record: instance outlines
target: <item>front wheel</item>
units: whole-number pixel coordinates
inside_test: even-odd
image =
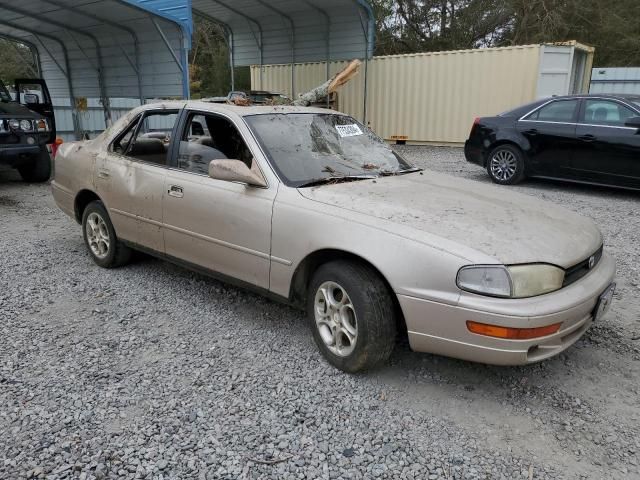
[[[43,147],[40,152],[32,162],[18,167],[19,172],[24,181],[32,183],[39,183],[46,182],[50,178],[52,170],[52,165],[51,158],[45,146]]]
[[[335,261],[323,265],[318,269],[311,280],[307,302],[307,310],[310,324],[316,344],[327,361],[338,369],[350,373],[371,369],[386,361],[394,348],[396,336],[396,324],[394,307],[389,290],[381,278],[372,268],[358,263],[346,261]]]
[[[525,177],[525,170],[524,153],[517,147],[513,145],[500,145],[491,152],[488,158],[487,167],[487,171],[493,182],[503,185],[513,185],[522,181]]]

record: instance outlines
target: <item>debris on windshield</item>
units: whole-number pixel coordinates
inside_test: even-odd
[[[325,166],[322,172],[326,173],[330,173],[331,174],[336,173],[335,169],[329,166]]]
[[[362,168],[366,170],[373,170],[381,168],[379,167],[381,166],[370,163],[366,163],[362,165]]]

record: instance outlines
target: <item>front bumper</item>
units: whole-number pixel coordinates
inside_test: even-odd
[[[14,145],[10,146],[0,145],[0,164],[9,165],[14,167],[32,162],[40,153],[41,146],[37,145]]]
[[[399,295],[398,298],[406,320],[411,348],[416,351],[432,353],[476,362],[498,365],[521,365],[540,361],[556,355],[567,349],[585,333],[593,322],[593,313],[600,296],[613,281],[615,274],[615,263],[612,257],[605,254],[595,268],[581,280],[557,292],[528,299],[498,299],[463,293],[457,306],[417,298]],[[472,333],[467,329],[466,321],[518,328],[533,328],[562,323],[560,331],[554,335],[528,340],[508,340],[484,336]]]

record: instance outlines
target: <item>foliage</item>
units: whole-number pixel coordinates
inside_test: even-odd
[[[204,19],[196,18],[192,50],[190,56],[190,66],[191,90],[192,98],[201,98],[213,96],[226,96],[231,89],[229,51],[224,32],[219,25]],[[250,76],[249,67],[234,69],[236,90],[250,90]]]
[[[640,1],[636,0],[372,0],[376,11],[378,36],[376,50],[378,55],[475,48],[489,46],[499,46],[575,40],[596,47],[596,66],[640,66]]]
[[[5,39],[0,39],[0,77],[6,85],[12,85],[15,78],[25,78],[37,76],[37,70],[33,61],[33,57],[28,47]]]

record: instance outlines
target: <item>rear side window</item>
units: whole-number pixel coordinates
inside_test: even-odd
[[[593,99],[585,101],[585,109],[581,123],[594,125],[613,126],[624,126],[628,119],[638,115],[629,108],[616,102],[597,99]]]
[[[161,111],[151,111],[145,114],[140,123],[133,138],[130,142],[126,151],[125,155],[138,160],[162,166],[168,166],[168,153],[171,140],[171,136],[178,117],[178,111],[173,111],[163,110]]]
[[[566,123],[572,123],[576,121],[576,115],[579,103],[579,100],[561,100],[557,101],[551,102],[525,118],[527,120]]]

